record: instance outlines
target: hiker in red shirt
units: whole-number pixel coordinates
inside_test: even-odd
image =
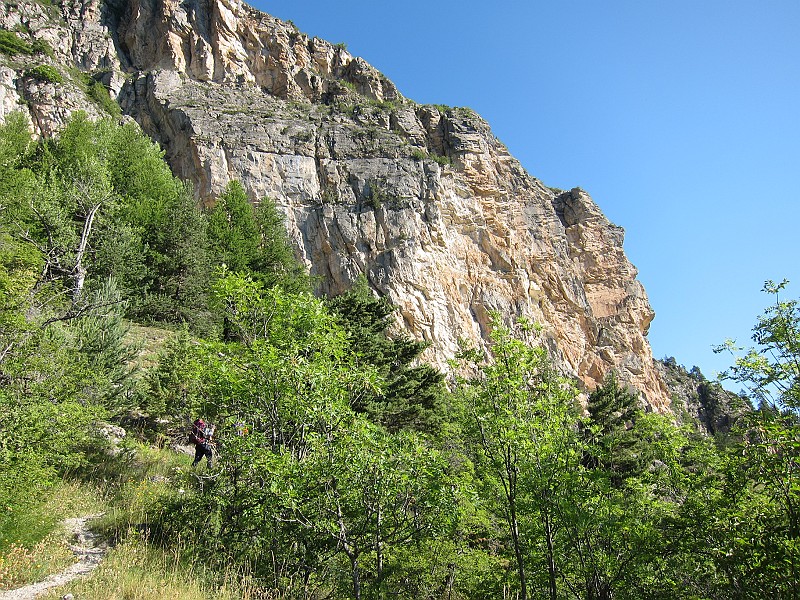
[[[215,428],[213,425],[206,424],[203,419],[199,418],[193,422],[191,434],[189,436],[189,441],[195,444],[195,458],[191,466],[194,467],[202,460],[203,456],[207,456],[208,467],[212,467],[213,447],[213,442],[212,440]]]

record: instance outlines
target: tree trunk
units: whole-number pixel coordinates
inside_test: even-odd
[[[360,571],[358,556],[351,557],[352,575],[353,592],[354,596],[354,600],[360,600],[361,596]]]
[[[384,565],[384,560],[382,534],[382,516],[380,506],[377,511],[376,520],[375,546],[376,548],[376,581],[377,589],[380,590],[382,585]]]
[[[527,586],[524,559],[522,552],[518,521],[516,511],[515,500],[509,497],[509,504],[510,526],[514,548],[515,556],[517,563],[520,582],[520,600],[527,600]]]
[[[359,559],[360,552],[357,546],[351,544],[348,539],[348,533],[339,497],[336,480],[331,481],[331,486],[336,504],[336,512],[339,531],[338,540],[351,563],[352,573],[353,596],[354,600],[360,600],[361,596],[360,570]]]
[[[549,513],[545,513],[543,516],[543,522],[545,534],[547,551],[548,581],[550,600],[557,600],[556,571],[554,559],[554,552],[552,526]]]
[[[74,272],[73,303],[77,303],[80,299],[84,285],[87,272],[83,260],[88,245],[88,241],[95,216],[101,205],[97,204],[92,207],[86,217],[79,245],[76,252],[76,256]]]
[[[446,598],[449,600],[452,598],[453,588],[455,579],[456,571],[456,563],[448,563],[449,572],[445,586]]]

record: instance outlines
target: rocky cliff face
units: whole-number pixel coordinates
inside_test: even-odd
[[[707,380],[696,366],[688,371],[673,358],[655,361],[656,366],[671,392],[673,413],[679,420],[691,423],[699,430],[713,435],[724,436],[741,417],[753,411],[753,407],[749,399],[724,389],[718,382]]]
[[[668,390],[654,365],[646,334],[653,315],[644,291],[622,249],[623,231],[607,220],[585,191],[554,192],[529,175],[492,134],[488,124],[468,109],[421,106],[404,99],[392,83],[363,60],[234,0],[111,0],[101,8],[97,0],[63,0],[59,16],[30,0],[0,12],[0,25],[7,30],[27,21],[31,37],[48,39],[56,52],[50,61],[66,75],[63,84],[28,82],[24,71],[36,57],[6,58],[0,70],[0,116],[21,105],[28,110],[37,133],[49,136],[75,107],[100,112],[81,93],[79,70],[106,84],[124,111],[164,147],[175,173],[194,182],[198,200],[208,204],[231,179],[241,180],[255,202],[268,195],[284,210],[298,254],[315,274],[323,277],[326,292],[338,293],[364,272],[373,288],[400,306],[399,323],[410,333],[432,343],[429,359],[441,365],[456,352],[459,338],[479,342],[485,338],[490,311],[497,310],[508,319],[522,315],[541,323],[562,368],[591,389],[611,368],[642,393],[651,409],[669,410]]]

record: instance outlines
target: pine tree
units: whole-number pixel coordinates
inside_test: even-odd
[[[640,410],[638,396],[629,389],[620,385],[616,373],[612,371],[598,388],[589,395],[587,408],[590,418],[587,434],[592,444],[592,450],[585,458],[584,463],[589,467],[605,469],[610,472],[615,485],[620,485],[625,477],[635,472],[639,463],[636,447],[640,442],[634,430],[634,423]]]
[[[374,296],[363,276],[358,279],[350,290],[329,300],[328,304],[346,330],[352,347],[361,361],[376,366],[387,381],[383,395],[367,395],[353,408],[393,431],[405,428],[428,430],[435,428],[441,415],[440,408],[443,390],[443,375],[431,366],[417,361],[428,344],[400,336],[391,336],[389,332],[392,324],[391,316],[396,309],[387,298]]]
[[[237,181],[231,181],[217,199],[214,207],[208,215],[208,228],[210,245],[216,265],[225,265],[230,272],[248,272],[256,256],[260,237],[253,208],[242,185]]]
[[[254,277],[262,282],[266,288],[277,285],[291,292],[312,291],[312,282],[305,267],[296,257],[285,227],[285,218],[270,198],[263,198],[255,208],[254,215],[258,236],[258,242],[256,251],[249,265]]]

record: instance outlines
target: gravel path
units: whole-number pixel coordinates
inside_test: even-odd
[[[0,593],[0,600],[33,600],[44,592],[53,587],[64,585],[76,578],[87,574],[94,570],[100,563],[109,549],[105,543],[98,543],[97,536],[88,529],[88,522],[102,515],[102,513],[64,520],[64,524],[74,536],[75,542],[69,546],[79,561],[59,573],[48,576],[45,580],[12,590]]]

